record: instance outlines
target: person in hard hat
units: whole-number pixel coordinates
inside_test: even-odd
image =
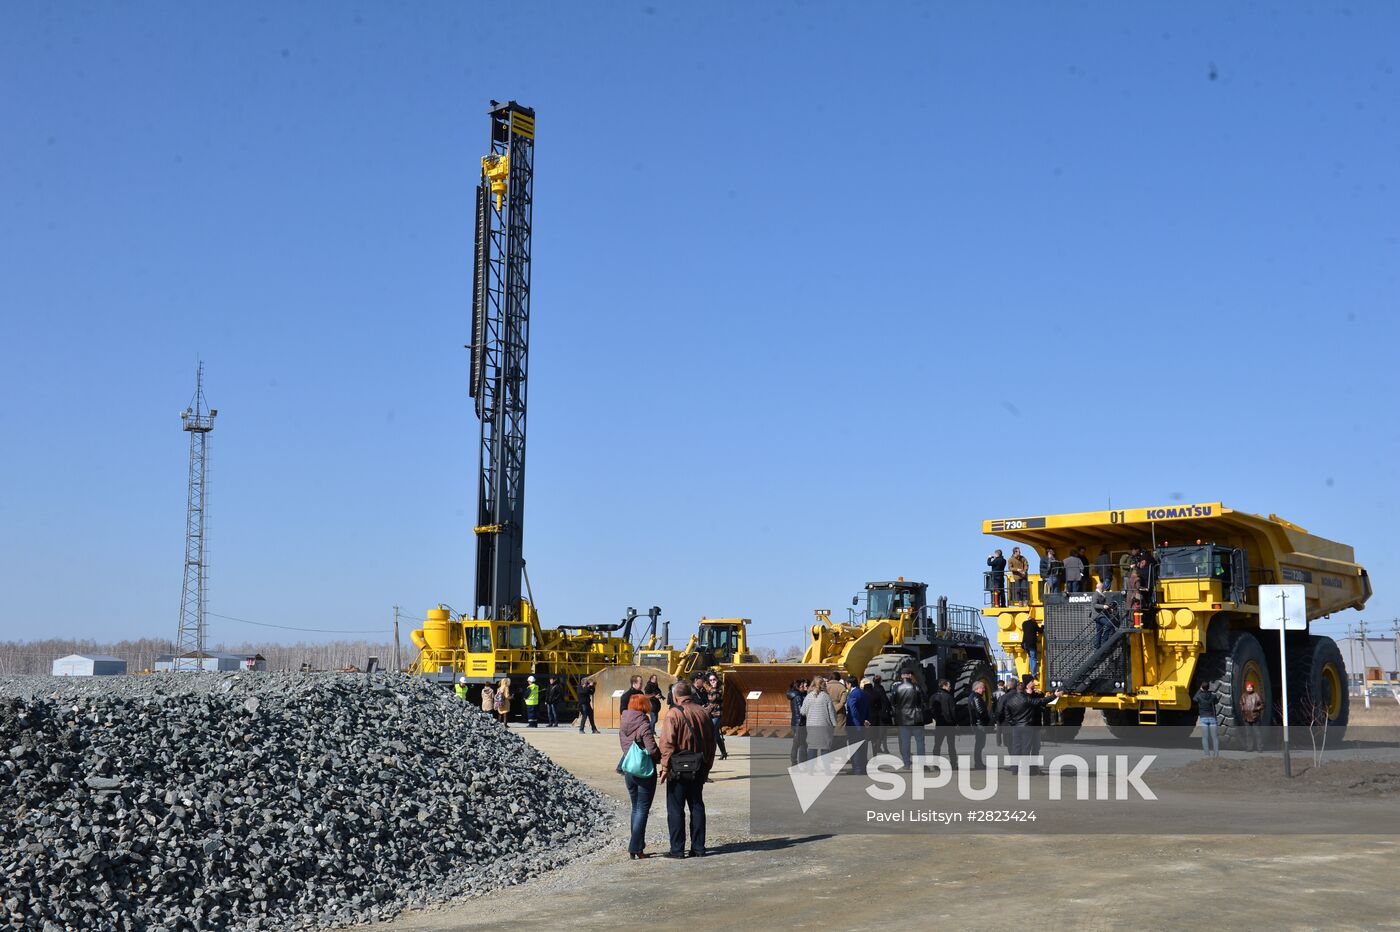
[[[467,677],[460,676],[454,690],[457,698],[465,701],[468,697]]]
[[[527,717],[527,727],[532,728],[538,727],[538,708],[540,701],[540,689],[533,675],[527,677],[527,686],[525,696],[525,702]]]

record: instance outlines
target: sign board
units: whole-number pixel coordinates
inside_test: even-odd
[[[1268,630],[1307,630],[1306,605],[1306,591],[1303,585],[1289,584],[1259,585],[1260,628]]]
[[[759,699],[761,695],[761,691],[752,691],[747,694],[747,700],[751,701]]]
[[[612,698],[618,699],[624,694],[625,690],[623,689],[615,689],[612,694]]]

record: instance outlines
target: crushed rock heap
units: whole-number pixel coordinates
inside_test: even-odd
[[[101,678],[92,681],[44,677],[0,677],[0,928],[88,930],[284,929],[346,924],[386,918],[403,909],[512,885],[603,845],[610,816],[604,799],[474,706],[422,681],[395,675],[205,673]]]

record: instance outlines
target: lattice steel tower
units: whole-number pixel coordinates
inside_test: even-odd
[[[213,429],[217,410],[208,408],[203,394],[201,361],[197,374],[197,386],[192,406],[182,413],[183,428],[190,436],[184,577],[174,663],[174,670],[196,671],[202,669],[202,661],[191,656],[205,652],[206,630],[205,621],[207,553],[206,542],[208,435]]]

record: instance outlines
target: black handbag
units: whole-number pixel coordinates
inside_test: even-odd
[[[705,754],[701,751],[672,752],[669,763],[669,770],[676,778],[684,780],[692,780],[699,777],[705,765]],[[693,735],[693,727],[688,717],[683,712],[681,716],[686,722],[686,727]]]

